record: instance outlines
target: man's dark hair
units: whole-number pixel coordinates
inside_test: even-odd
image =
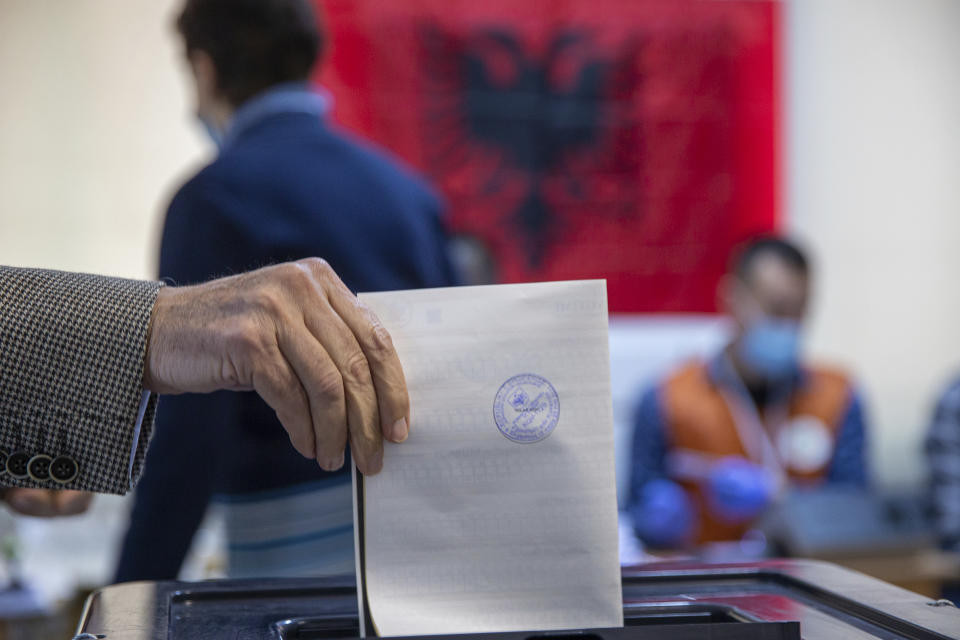
[[[748,281],[752,267],[757,258],[764,255],[773,255],[789,267],[803,276],[807,276],[810,270],[808,258],[803,250],[795,244],[782,238],[773,236],[762,236],[747,243],[737,255],[733,264],[733,273],[743,281]]]
[[[324,38],[316,16],[309,0],[188,0],[175,25],[184,39],[188,54],[198,50],[206,52],[212,59],[217,73],[217,88],[235,108],[253,96],[277,84],[307,80],[313,66],[324,50]]]

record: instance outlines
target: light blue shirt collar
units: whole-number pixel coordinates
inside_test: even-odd
[[[267,117],[277,114],[288,113],[314,115],[320,118],[328,113],[332,105],[332,97],[326,89],[312,87],[306,83],[289,83],[276,86],[248,100],[237,109],[224,135],[221,150],[225,149],[244,132]]]

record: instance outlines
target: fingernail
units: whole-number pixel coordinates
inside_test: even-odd
[[[330,458],[321,464],[321,467],[325,470],[329,472],[337,471],[343,466],[345,457],[342,451],[339,456]]]
[[[373,475],[381,471],[383,464],[383,452],[381,448],[370,456],[367,474]]]
[[[406,440],[408,436],[408,428],[406,419],[402,417],[393,424],[391,439],[396,442],[402,442]]]

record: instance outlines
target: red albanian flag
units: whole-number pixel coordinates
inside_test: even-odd
[[[715,309],[715,289],[733,247],[750,235],[775,229],[778,198],[777,154],[779,2],[661,0],[326,0],[322,2],[333,48],[318,78],[335,96],[334,117],[339,123],[391,149],[430,178],[449,201],[449,229],[478,239],[493,255],[501,282],[590,278],[607,278],[612,311],[708,312]]]

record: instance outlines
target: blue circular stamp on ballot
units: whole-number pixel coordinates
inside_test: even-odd
[[[495,397],[493,411],[496,424],[501,433],[512,441],[520,443],[535,443],[543,440],[551,434],[558,423],[559,415],[559,396],[552,385],[547,379],[535,374],[521,374],[512,377],[502,384]]]

